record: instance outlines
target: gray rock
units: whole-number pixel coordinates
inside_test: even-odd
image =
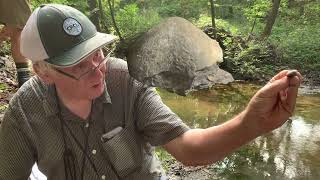
[[[192,89],[190,89],[190,91],[193,90],[206,89],[211,87],[216,84],[227,84],[233,81],[235,81],[234,80],[231,74],[219,68],[218,65],[215,64],[209,67],[208,67],[196,72],[196,76],[194,80],[192,85]]]
[[[127,57],[129,71],[131,76],[148,85],[160,87],[170,90],[179,94],[183,95],[190,91],[203,88],[210,87],[216,83],[227,83],[233,81],[232,75],[218,68],[217,63],[224,61],[222,50],[217,42],[213,40],[187,20],[177,17],[173,17],[167,19],[158,25],[154,27],[137,39],[134,43],[129,46]],[[226,77],[229,79],[224,80]]]

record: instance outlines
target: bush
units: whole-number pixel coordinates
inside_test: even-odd
[[[127,38],[131,38],[141,33],[146,31],[154,25],[158,23],[161,19],[157,12],[153,10],[143,11],[145,12],[140,12],[138,7],[137,4],[129,4],[131,5],[126,5],[123,9],[119,10],[116,15],[116,21],[121,34],[125,39]]]
[[[320,23],[316,24],[307,24],[303,25],[301,19],[300,23],[294,24],[287,22],[281,22],[278,26],[274,28],[273,33],[270,38],[271,41],[278,44],[278,48],[283,52],[283,58],[284,63],[290,64],[294,68],[304,71],[317,71],[316,67],[319,67],[320,63],[320,40],[319,31]]]

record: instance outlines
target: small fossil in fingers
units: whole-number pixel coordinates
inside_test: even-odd
[[[298,71],[296,70],[290,70],[289,72],[288,70],[287,77],[291,78],[298,75]]]

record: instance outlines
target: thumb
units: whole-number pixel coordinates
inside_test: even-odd
[[[297,76],[292,78],[289,81],[289,87],[287,93],[287,103],[289,107],[291,110],[292,111],[293,111],[296,103],[296,98],[298,93],[298,89],[300,84],[300,80]]]

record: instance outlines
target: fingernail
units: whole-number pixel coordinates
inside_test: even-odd
[[[290,78],[291,78],[298,75],[298,71],[296,70],[290,70],[289,72],[288,70],[287,77]]]

